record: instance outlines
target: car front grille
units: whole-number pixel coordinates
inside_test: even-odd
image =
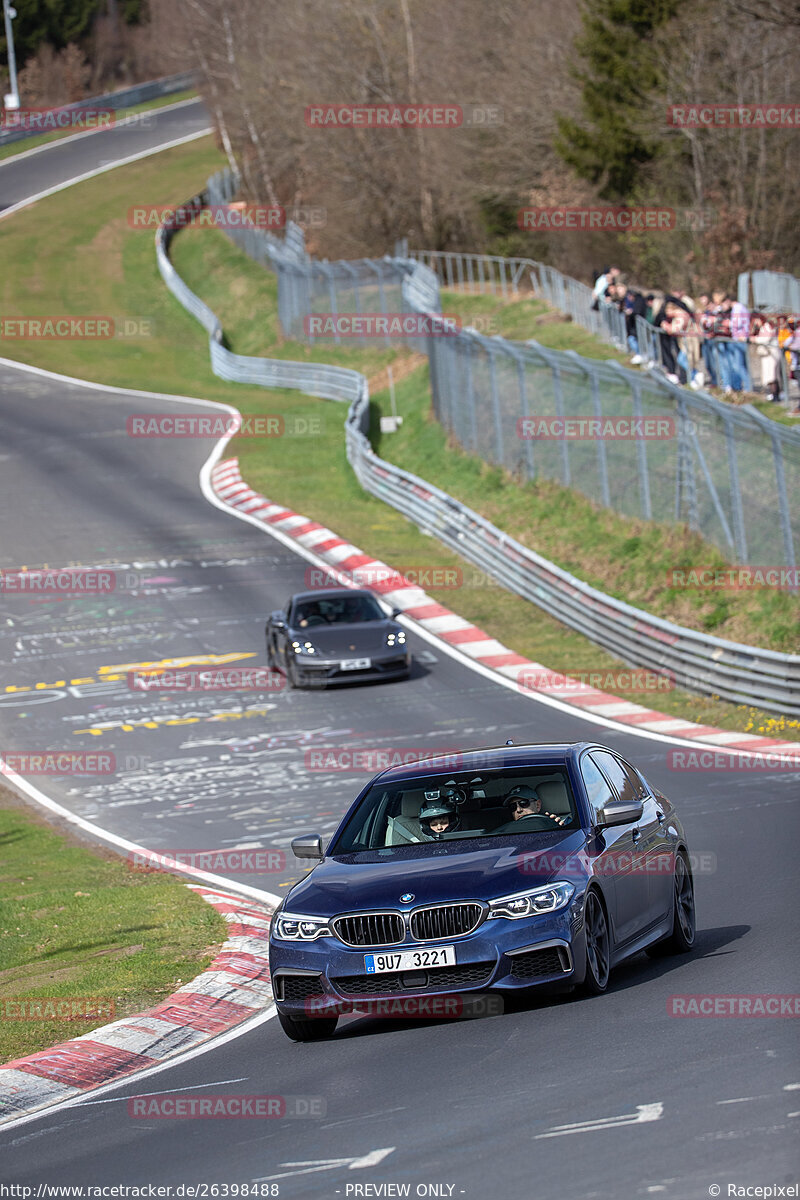
[[[513,956],[510,974],[514,979],[534,980],[563,975],[571,970],[571,962],[566,948],[552,947],[547,947]]]
[[[334,931],[341,941],[348,945],[358,947],[395,945],[404,940],[405,932],[403,918],[397,912],[377,912],[339,917],[333,921]]]
[[[426,972],[415,971],[407,973],[343,976],[330,979],[331,984],[342,994],[349,997],[438,990],[452,990],[465,987],[485,986],[491,976],[495,965],[492,961],[431,969]],[[406,974],[411,975],[415,981],[412,985],[403,981]],[[417,982],[421,976],[427,976],[427,982]]]
[[[475,903],[461,903],[457,904],[441,905],[417,910],[411,915],[410,928],[412,936],[418,940],[432,940],[466,935],[474,930],[480,922],[484,911],[482,905]]]

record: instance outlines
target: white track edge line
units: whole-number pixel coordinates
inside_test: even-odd
[[[18,789],[44,807],[94,836],[110,843],[117,848],[146,856],[159,853],[105,830],[100,826],[75,814],[51,798],[23,777],[6,767],[1,755],[0,764],[3,764],[2,779],[11,783]],[[279,904],[283,898],[272,893],[230,880],[225,877],[175,863],[175,873],[185,874],[194,880],[198,880],[241,893],[245,896],[274,905]]]
[[[713,749],[732,754],[762,757],[765,751],[738,749],[727,750],[700,739],[688,739],[660,733],[590,713],[549,696],[520,690],[517,683],[495,670],[459,652],[456,647],[426,630],[421,624],[401,614],[400,623],[408,622],[407,626],[432,646],[491,681],[512,690],[523,698],[599,726],[664,744],[699,749]],[[261,530],[314,565],[329,571],[336,570],[334,566],[295,539],[256,518],[233,507],[216,495],[211,482],[211,472],[235,434],[231,433],[222,436],[201,468],[199,480],[203,495],[213,506]],[[203,399],[100,384],[60,374],[5,358],[0,358],[0,365],[15,368],[77,386],[122,395],[159,399],[218,408],[232,415],[241,415],[233,405]],[[783,748],[775,747],[771,752],[778,754]],[[783,743],[788,750],[793,743]]]
[[[48,1116],[83,1103],[90,1103],[112,1090],[144,1080],[165,1070],[185,1063],[210,1051],[217,1049],[229,1041],[251,1031],[277,1015],[277,1009],[272,1001],[270,1007],[228,1030],[184,1051],[176,1051],[175,1056],[85,1091],[80,1094],[62,1099],[55,1098],[32,1111],[0,1121],[0,1133]]]
[[[214,130],[209,127],[145,150],[118,160],[116,160],[53,186],[14,204],[0,212],[0,220],[32,205],[38,201],[78,184],[120,167],[125,166],[166,150],[180,146],[211,134]]]

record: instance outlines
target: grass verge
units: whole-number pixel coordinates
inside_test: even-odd
[[[226,937],[226,924],[220,914],[173,875],[136,873],[115,853],[82,845],[70,832],[55,832],[45,820],[32,813],[7,788],[0,793],[0,1063],[42,1049],[153,1006],[205,969]],[[81,1012],[80,999],[93,999],[98,1016],[88,1019],[13,1019],[21,1011],[11,1003],[19,999],[47,1001],[71,1000]]]
[[[206,334],[166,291],[156,270],[152,236],[128,229],[125,216],[133,196],[168,205],[192,195],[223,161],[206,138],[83,183],[0,224],[0,244],[7,267],[0,289],[5,313],[24,315],[109,313],[150,319],[149,337],[103,342],[5,342],[5,355],[58,371],[116,385],[202,396],[236,404],[244,413],[272,413],[311,419],[322,424],[319,436],[268,440],[240,439],[233,445],[249,483],[266,495],[330,525],[364,550],[397,566],[465,566],[461,560],[387,506],[361,491],[346,460],[344,442],[345,406],[300,395],[224,383],[210,372]],[[562,557],[555,526],[548,541],[547,508],[561,535],[566,524],[560,496],[542,492],[538,524],[529,520],[530,491],[446,445],[443,433],[428,414],[427,368],[406,351],[305,345],[284,341],[277,326],[275,278],[239,253],[221,233],[198,229],[185,231],[174,241],[174,263],[185,280],[220,316],[231,348],[240,353],[334,362],[366,371],[374,394],[374,427],[385,399],[386,367],[392,364],[405,425],[379,448],[394,460],[407,455],[417,471],[481,510],[488,501],[508,504],[508,514],[494,508],[487,514],[508,530],[524,534],[538,551],[592,579],[591,544],[600,584],[611,584],[605,560],[633,558],[647,607],[653,607],[660,559],[648,565],[651,538],[679,536],[598,510],[574,493],[564,493],[588,540]],[[434,592],[435,597],[523,654],[556,670],[586,671],[621,665],[588,641],[497,585],[481,581],[480,586]],[[633,700],[693,720],[726,728],[800,739],[800,723],[677,691],[656,696],[626,693]],[[529,298],[500,307],[503,329],[516,335],[540,315]],[[549,320],[536,327],[537,340],[560,349],[576,327]],[[760,640],[760,622],[745,614],[746,640]],[[658,549],[670,566],[680,565],[669,542]],[[472,315],[490,298],[473,296]],[[738,614],[742,595],[726,598]],[[728,637],[726,622],[717,621],[715,632]],[[474,491],[459,491],[467,479]]]
[[[30,137],[0,148],[0,162],[41,146],[62,140],[81,130],[65,129]],[[195,97],[197,93],[191,88],[168,96],[163,96],[128,108],[117,110],[116,115],[117,122],[127,117],[155,110]]]

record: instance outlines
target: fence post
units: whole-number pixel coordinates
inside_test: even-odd
[[[636,441],[642,515],[647,520],[652,520],[652,507],[649,482],[649,476],[646,441],[641,437],[637,437]],[[632,381],[631,386],[633,402],[634,419],[643,419],[643,414],[641,398],[641,390],[638,382]]]
[[[603,504],[610,509],[611,505],[607,466],[607,458],[605,444],[602,438],[597,438],[598,470],[600,477]],[[599,382],[596,372],[592,371],[590,375],[593,406],[595,417],[602,418],[602,404],[599,393]]]
[[[682,394],[678,400],[678,444],[676,470],[676,493],[675,520],[680,523],[685,502],[688,513],[688,523],[691,530],[700,531],[697,503],[696,482],[691,442],[687,434],[688,416],[686,399]]]
[[[488,363],[495,429],[497,463],[502,466],[504,462],[503,439],[502,423],[495,367],[495,350],[486,339],[481,339],[481,343],[488,356]]]
[[[467,347],[466,360],[467,382],[466,391],[470,415],[471,436],[472,450],[476,455],[479,451],[479,444],[477,420],[477,412],[474,393],[473,360],[474,343],[472,338],[460,339],[458,345]]]
[[[563,397],[561,382],[561,376],[559,367],[551,362],[551,367],[553,380],[554,404],[557,416],[563,421],[564,416]],[[561,439],[562,481],[565,488],[570,486],[571,478],[568,442],[565,436]]]
[[[793,534],[791,523],[791,516],[787,491],[782,448],[777,435],[770,432],[775,470],[778,499],[779,513],[786,563],[787,567],[794,567],[796,562],[794,553]]]
[[[733,534],[736,552],[741,563],[747,563],[748,555],[741,491],[738,469],[738,463],[733,424],[730,418],[724,416],[725,434],[729,473]]]
[[[521,414],[520,422],[529,417],[529,410],[525,374],[525,360],[522,353],[515,347],[507,343],[505,348],[515,358],[517,369],[517,378],[519,397],[519,407]],[[530,480],[535,478],[535,469],[533,439],[522,435],[518,435],[523,442],[524,448],[525,470],[526,478]]]

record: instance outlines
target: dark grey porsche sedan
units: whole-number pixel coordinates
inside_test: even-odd
[[[407,677],[412,664],[405,630],[394,618],[400,614],[394,609],[389,617],[372,593],[367,589],[332,588],[294,594],[284,609],[271,613],[266,626],[266,648],[269,665],[285,673],[290,687],[322,687],[334,683],[346,683],[367,680],[387,680]]]

